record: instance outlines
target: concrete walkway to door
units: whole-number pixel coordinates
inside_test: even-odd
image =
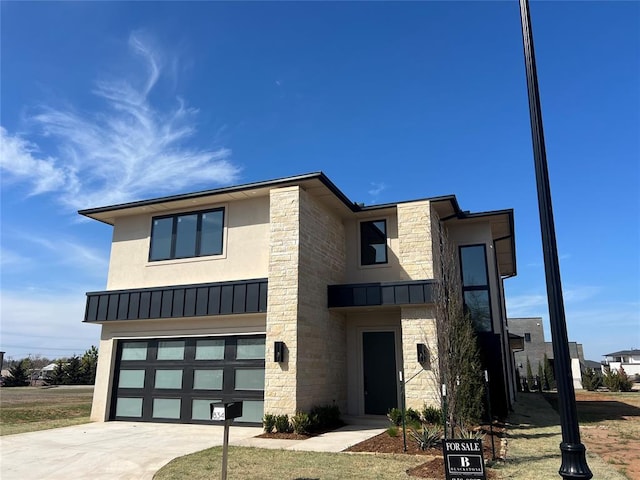
[[[0,479],[7,480],[150,480],[159,469],[174,458],[216,446],[222,445],[224,427],[217,425],[200,425],[118,422],[93,423],[14,435],[0,436]],[[261,428],[232,425],[230,429],[230,444],[261,448],[337,452],[384,431],[386,427],[385,419],[370,420],[354,418],[346,420],[351,423],[340,429],[305,440],[282,440],[255,438],[262,432]]]

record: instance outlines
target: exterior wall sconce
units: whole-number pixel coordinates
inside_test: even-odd
[[[429,362],[429,356],[427,346],[424,344],[419,343],[418,345],[417,343],[417,357],[418,363],[423,364],[425,364]]]
[[[277,341],[275,342],[274,343],[274,362],[275,362],[279,363],[284,362],[285,350],[285,343],[281,341]]]

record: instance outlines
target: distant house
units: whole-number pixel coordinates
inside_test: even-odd
[[[618,371],[622,367],[628,376],[640,375],[640,349],[633,349],[629,350],[626,350],[605,354],[602,364],[602,369],[609,368],[613,371]]]
[[[536,375],[538,370],[538,364],[543,365],[545,353],[553,366],[554,355],[552,342],[546,342],[544,334],[542,317],[529,317],[527,318],[509,318],[508,323],[509,333],[522,337],[523,350],[514,352],[515,363],[521,378],[526,377],[526,364],[528,358],[533,374]],[[586,368],[582,344],[574,342],[569,342],[569,352],[571,360],[571,366],[574,389],[582,389],[582,371]]]

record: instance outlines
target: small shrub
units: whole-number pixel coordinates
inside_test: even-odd
[[[626,373],[621,366],[617,371],[613,371],[608,368],[605,373],[603,377],[603,385],[613,392],[627,392],[631,391],[633,384]]]
[[[439,408],[425,405],[422,411],[422,415],[424,422],[433,425],[442,425],[442,410]]]
[[[459,434],[459,438],[466,439],[477,440],[481,440],[485,437],[485,433],[484,433],[479,429],[468,428],[464,425],[460,425],[458,429]]]
[[[335,405],[330,405],[316,406],[312,408],[309,414],[312,431],[317,431],[330,430],[341,426],[344,424],[341,419],[340,411],[338,406],[334,404]]]
[[[429,448],[435,447],[440,441],[443,433],[440,427],[436,427],[429,425],[423,425],[422,429],[419,431],[415,429],[411,428],[410,434],[413,439],[417,444],[419,449],[424,451]]]
[[[633,383],[625,371],[622,366],[618,369],[618,373],[620,380],[620,391],[625,392],[630,392],[632,389]]]
[[[276,420],[276,416],[272,414],[265,414],[263,420],[263,429],[265,433],[271,433],[273,430],[275,426]]]
[[[389,436],[394,438],[398,436],[399,432],[398,427],[396,426],[391,426],[386,431]]]
[[[420,428],[421,422],[420,416],[419,412],[411,408],[405,410],[405,419],[406,425],[416,428]],[[394,408],[388,411],[387,417],[392,424],[396,426],[402,425],[402,409]]]
[[[592,368],[586,368],[582,375],[582,385],[584,389],[590,391],[594,391],[601,387],[603,383],[602,375],[598,372]]]
[[[312,423],[310,415],[306,413],[302,412],[297,412],[291,419],[291,425],[294,433],[301,435],[306,435],[310,433],[312,427]]]
[[[275,428],[278,433],[290,433],[291,429],[288,415],[284,414],[286,415],[277,415],[275,419]]]
[[[405,418],[407,423],[412,422],[421,422],[420,413],[413,408],[409,408],[405,410]]]
[[[391,408],[387,414],[387,417],[392,424],[396,426],[400,426],[402,423],[402,412],[400,409],[396,408]]]

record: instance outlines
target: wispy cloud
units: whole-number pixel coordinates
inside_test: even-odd
[[[384,183],[376,182],[370,182],[370,187],[372,187],[368,190],[368,194],[372,197],[372,203],[375,203],[377,198],[380,193],[386,189],[386,185]]]
[[[171,109],[155,108],[149,97],[163,72],[163,65],[172,63],[164,60],[162,52],[140,34],[132,34],[129,40],[130,51],[139,58],[146,69],[145,75],[139,78],[100,79],[92,92],[105,102],[106,110],[88,114],[81,113],[72,107],[57,109],[46,105],[38,107],[36,113],[27,118],[29,124],[58,145],[56,153],[44,154],[33,140],[22,135],[12,134],[0,127],[2,147],[0,167],[4,173],[3,180],[28,182],[31,195],[53,192],[63,204],[75,209],[123,202],[148,196],[175,192],[198,185],[227,184],[237,179],[239,168],[230,161],[230,149],[222,147],[210,149],[198,148],[188,144],[196,132],[195,121],[197,109],[188,107],[182,99],[176,98]]]
[[[533,292],[516,295],[508,295],[506,302],[508,316],[515,317],[544,316],[548,314],[548,304],[546,295],[539,292]],[[566,306],[575,306],[598,295],[602,291],[602,287],[592,286],[573,286],[563,288],[563,300]]]

